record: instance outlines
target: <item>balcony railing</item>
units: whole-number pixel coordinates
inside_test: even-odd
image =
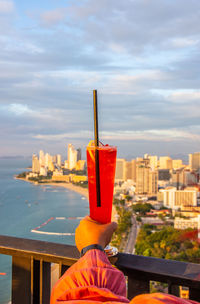
[[[79,258],[79,254],[75,246],[66,245],[47,242],[12,237],[4,236],[0,236],[0,254],[4,254],[12,256],[12,303],[17,304],[49,304],[51,287],[52,269],[51,264],[55,263],[59,265],[59,277]],[[192,300],[200,301],[200,265],[196,264],[139,256],[129,254],[119,253],[117,257],[110,261],[128,277],[128,298],[131,299],[136,295],[149,292],[150,286],[150,281],[164,282],[168,284],[168,292],[177,296],[179,290],[178,286],[185,286],[189,288],[189,298]]]

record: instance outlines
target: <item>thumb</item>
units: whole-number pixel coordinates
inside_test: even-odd
[[[118,226],[119,225],[115,222],[111,222],[109,225],[109,229],[111,233],[112,231],[112,234],[115,232]]]
[[[108,224],[107,224],[105,228],[106,228],[105,230],[104,241],[105,243],[104,242],[104,247],[108,245],[111,239],[114,232],[117,228],[117,226],[118,226],[116,222],[112,222]]]

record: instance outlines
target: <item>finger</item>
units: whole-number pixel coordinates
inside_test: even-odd
[[[113,232],[117,230],[118,226],[119,225],[115,222],[111,222],[113,228]]]
[[[118,226],[119,225],[115,222],[111,222],[111,223],[105,225],[107,226],[106,228],[109,232],[113,232],[116,231],[116,230]]]
[[[88,215],[87,220],[88,221],[89,221],[98,225],[104,225],[101,223],[96,221],[90,217]]]
[[[116,225],[111,223],[108,228],[108,232],[110,236],[111,238],[113,234],[117,228],[117,226]]]

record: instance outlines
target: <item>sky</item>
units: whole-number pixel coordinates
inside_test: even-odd
[[[118,157],[136,157],[148,153],[152,155],[179,155],[200,151],[200,22],[200,0],[194,0],[67,0],[36,0],[32,1],[18,0],[0,0],[0,156],[9,156],[20,155],[29,156],[41,149],[52,154],[60,153],[67,157],[67,146],[70,142],[84,150],[88,143],[93,137],[93,90],[97,88],[99,109],[99,135],[101,141],[118,147]]]

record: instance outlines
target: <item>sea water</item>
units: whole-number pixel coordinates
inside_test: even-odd
[[[37,185],[21,180],[14,179],[14,175],[24,171],[31,163],[31,159],[0,159],[0,234],[5,235],[40,240],[65,244],[74,244],[74,232],[81,218],[89,213],[89,205],[87,200],[83,200],[80,194],[76,193],[65,188],[48,185]],[[10,301],[11,289],[11,257],[0,254],[0,273],[6,273],[5,277],[0,275],[0,304],[6,304]],[[74,217],[79,217],[79,219],[74,219]],[[40,231],[40,233],[33,232]]]

